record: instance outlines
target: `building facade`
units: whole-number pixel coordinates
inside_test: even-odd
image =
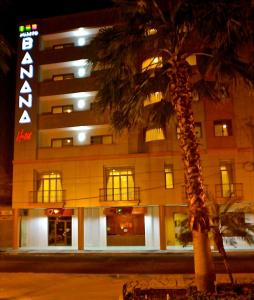
[[[98,74],[101,68],[92,65],[88,58],[90,54],[89,43],[101,27],[113,25],[115,13],[113,9],[30,21],[20,24],[17,69],[15,130],[13,172],[13,247],[26,249],[135,250],[174,250],[183,249],[177,238],[181,222],[187,216],[187,202],[184,187],[183,166],[177,140],[177,128],[173,120],[165,132],[158,130],[134,130],[117,135],[110,126],[107,115],[98,115],[93,108],[93,102],[98,90]],[[228,99],[216,104],[196,96],[193,104],[205,182],[208,194],[217,203],[223,203],[231,197],[239,204],[251,204],[254,200],[254,113],[253,94],[243,85],[234,92],[234,98]],[[251,211],[241,214],[244,222],[251,222],[253,218]],[[243,249],[246,245],[239,237],[235,237],[238,247]],[[156,92],[151,100],[156,101]]]

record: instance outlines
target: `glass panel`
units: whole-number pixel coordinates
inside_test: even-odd
[[[232,128],[231,121],[229,120],[219,120],[214,122],[214,126],[215,136],[231,136],[232,134]]]
[[[166,189],[169,189],[173,188],[173,171],[171,166],[166,166],[164,172],[165,170],[165,179]]]
[[[46,174],[42,175],[40,180],[39,185],[37,196],[37,201],[46,203],[51,202],[62,202],[62,195],[63,197],[62,191],[62,187],[60,174],[57,174],[54,173],[50,174]]]
[[[62,139],[62,146],[64,147],[73,146],[73,138],[64,138],[66,139]]]
[[[144,102],[144,106],[145,106],[155,103],[160,102],[162,98],[162,92],[154,92],[156,93],[151,93]]]
[[[55,106],[57,107],[52,107],[52,112],[53,114],[57,114],[62,113],[62,106]]]
[[[144,61],[143,60],[142,67],[142,71],[147,71],[145,70],[153,69],[157,67],[162,67],[162,57],[151,57],[153,58],[149,58]]]
[[[230,197],[232,192],[233,192],[233,178],[232,169],[232,165],[228,164],[226,164],[220,166],[221,177],[222,187],[222,196],[225,197]]]
[[[61,148],[62,146],[62,140],[60,139],[52,139],[51,142],[51,146],[54,148]]]
[[[71,113],[73,110],[73,105],[67,105],[62,107],[63,113]]]
[[[101,136],[91,136],[91,144],[101,144],[102,142]]]
[[[72,242],[72,234],[71,217],[51,217],[50,219],[49,217],[48,229],[49,227],[48,234],[48,245],[51,246],[71,246]]]
[[[160,140],[164,140],[165,138],[163,130],[161,128],[157,128],[155,129],[150,129],[146,130],[146,134],[145,139],[146,142]]]
[[[106,135],[108,136],[103,136],[102,138],[103,144],[112,144],[112,136],[110,135]]]

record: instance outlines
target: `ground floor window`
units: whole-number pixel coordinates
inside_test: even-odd
[[[72,222],[71,217],[49,217],[48,220],[48,245],[51,246],[71,246],[72,244]]]
[[[144,218],[144,214],[132,214],[132,208],[116,208],[112,214],[106,216],[107,224],[107,246],[145,246],[145,233]]]

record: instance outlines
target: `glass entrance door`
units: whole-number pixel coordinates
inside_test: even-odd
[[[49,217],[49,221],[48,228],[49,228],[48,235],[48,245],[51,246],[71,246],[72,237],[71,218],[72,217]]]

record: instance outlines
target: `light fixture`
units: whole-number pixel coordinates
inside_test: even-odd
[[[78,69],[78,76],[80,77],[84,77],[86,73],[86,69],[83,67],[82,67]]]
[[[78,46],[84,46],[86,42],[85,38],[84,37],[80,37],[79,39],[78,37]]]
[[[77,105],[79,109],[84,109],[85,105],[85,100],[84,99],[80,99],[80,101],[79,99]]]
[[[80,142],[84,142],[86,137],[86,134],[84,132],[80,132],[78,135],[78,141]]]

